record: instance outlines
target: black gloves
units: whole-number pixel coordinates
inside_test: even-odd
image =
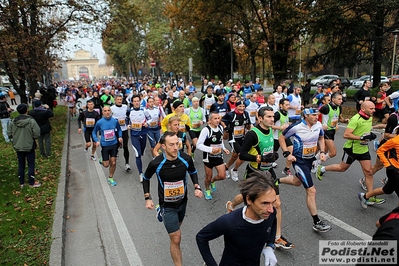
[[[272,162],[276,161],[279,157],[278,153],[276,153],[272,152],[274,153],[269,153],[265,155],[261,155],[261,162]]]
[[[360,139],[361,140],[367,140],[371,141],[375,139],[376,139],[377,136],[373,133],[371,131],[370,133],[366,133],[361,136]]]

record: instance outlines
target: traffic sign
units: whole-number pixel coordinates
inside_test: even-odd
[[[154,61],[152,61],[150,65],[152,66],[150,67],[155,67],[156,66],[156,62]]]

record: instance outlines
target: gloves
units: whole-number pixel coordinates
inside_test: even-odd
[[[275,266],[277,263],[277,259],[274,253],[274,251],[271,247],[267,247],[263,249],[262,252],[265,258],[265,266]]]
[[[367,140],[371,141],[375,139],[376,139],[377,136],[373,133],[371,131],[370,133],[366,133],[361,136],[360,139],[361,140]]]
[[[272,162],[276,161],[279,157],[278,153],[269,153],[265,155],[261,155],[261,162]]]

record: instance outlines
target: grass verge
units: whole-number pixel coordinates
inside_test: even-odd
[[[17,175],[18,166],[16,154],[11,144],[5,142],[2,136],[0,138],[0,149],[2,153],[0,160],[0,253],[0,265],[48,265],[51,245],[52,241],[51,237],[54,209],[54,203],[56,198],[61,165],[61,160],[64,141],[66,132],[67,112],[67,107],[63,106],[57,106],[54,110],[54,116],[51,120],[52,128],[51,136],[52,140],[52,156],[48,159],[44,159],[40,157],[40,153],[38,149],[36,151],[36,179],[43,184],[40,188],[30,188],[26,186],[22,189],[19,188],[19,183]],[[28,182],[26,175],[26,183]]]

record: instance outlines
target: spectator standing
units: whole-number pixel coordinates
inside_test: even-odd
[[[40,152],[42,157],[46,158],[51,156],[51,137],[50,133],[52,128],[50,123],[49,118],[53,117],[54,115],[52,111],[47,104],[43,105],[41,101],[35,101],[33,110],[29,111],[29,115],[33,117],[39,126],[40,128],[40,136],[38,137],[39,145]]]
[[[35,181],[35,152],[36,144],[35,140],[40,136],[40,127],[32,117],[28,115],[28,106],[25,104],[21,104],[17,106],[17,110],[20,115],[11,122],[7,132],[9,137],[12,141],[13,146],[16,151],[18,160],[18,174],[20,183],[20,187],[23,188],[25,183],[25,159],[28,163],[28,168],[29,184],[31,188],[40,187],[41,183]]]
[[[7,134],[8,126],[10,122],[10,115],[12,111],[12,110],[9,105],[4,94],[0,94],[0,117],[2,126],[2,130],[5,141],[8,142],[10,141]]]
[[[10,96],[11,104],[12,105],[17,105],[17,102],[16,101],[14,92],[10,89],[8,92],[9,98]]]

